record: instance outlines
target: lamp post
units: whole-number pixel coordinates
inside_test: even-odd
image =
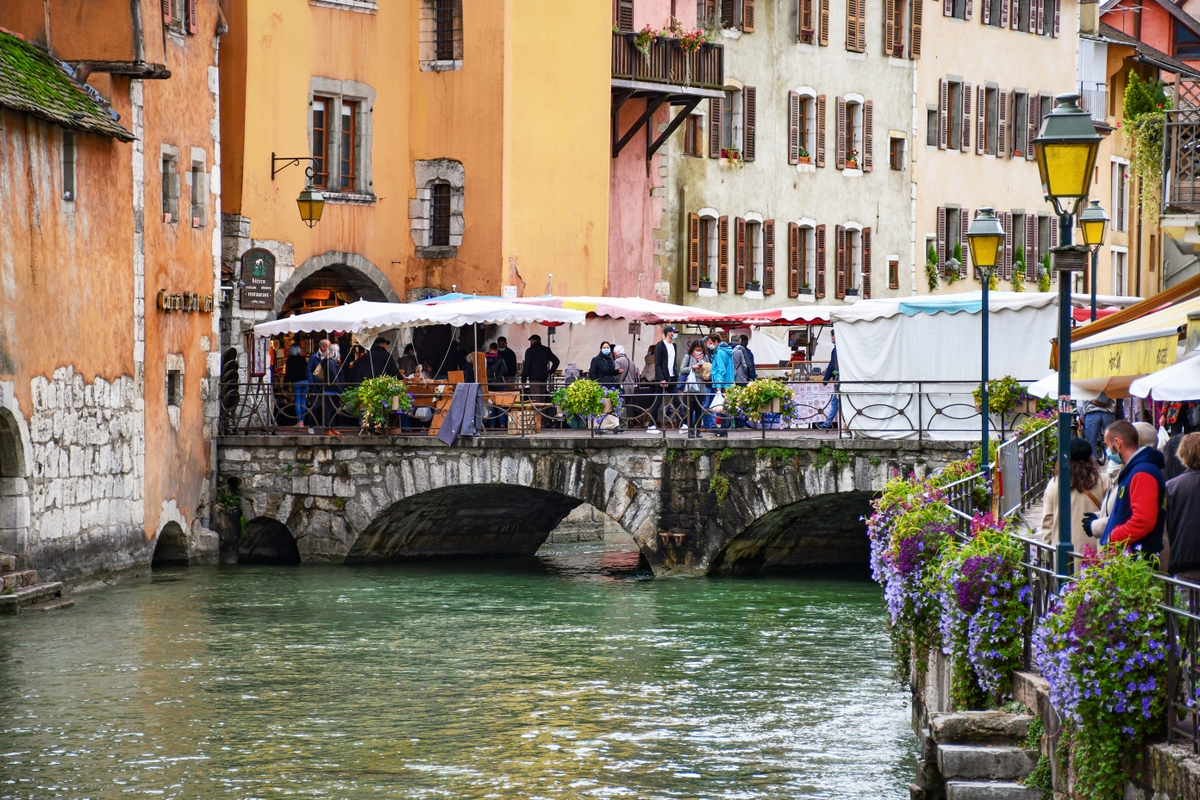
[[[1005,234],[1002,224],[991,207],[983,207],[973,221],[967,233],[972,262],[980,272],[982,284],[981,325],[982,339],[981,425],[981,462],[986,478],[991,478],[990,449],[990,416],[988,391],[989,369],[989,298],[990,280],[995,271],[998,253],[1004,242]]]
[[[1091,308],[1090,321],[1094,322],[1097,317],[1097,288],[1096,290],[1098,253],[1105,237],[1108,220],[1105,210],[1101,207],[1098,200],[1091,200],[1089,206],[1082,211],[1079,216],[1079,226],[1084,244],[1092,249],[1091,256],[1091,271],[1090,280]]]
[[[1079,94],[1064,94],[1057,97],[1057,107],[1043,119],[1039,135],[1034,141],[1040,176],[1045,196],[1051,202],[1059,219],[1061,245],[1053,251],[1054,266],[1059,272],[1058,389],[1058,508],[1059,536],[1057,548],[1056,569],[1060,581],[1067,579],[1071,572],[1070,477],[1069,447],[1071,434],[1071,344],[1070,271],[1077,266],[1072,257],[1085,248],[1072,247],[1071,217],[1087,197],[1097,153],[1101,139],[1089,114],[1078,107]]]

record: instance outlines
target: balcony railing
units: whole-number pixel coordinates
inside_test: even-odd
[[[646,56],[634,46],[635,33],[616,33],[612,33],[612,78],[617,79],[719,90],[723,89],[723,46],[714,44],[704,44],[690,54],[681,49],[675,39],[660,38],[650,45]]]
[[[1163,204],[1165,213],[1188,214],[1200,213],[1200,109],[1185,107],[1167,112],[1164,135],[1164,171]]]
[[[1107,84],[1088,81],[1081,81],[1080,85],[1081,105],[1084,110],[1088,111],[1093,120],[1100,123],[1106,122],[1108,102]]]

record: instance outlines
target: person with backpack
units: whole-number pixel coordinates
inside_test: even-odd
[[[735,383],[744,384],[757,378],[754,356],[748,345],[750,338],[746,335],[741,335],[736,346],[733,347],[733,353],[735,377]]]

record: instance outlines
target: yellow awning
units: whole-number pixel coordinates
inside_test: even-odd
[[[1139,376],[1155,372],[1175,363],[1180,328],[1188,326],[1188,314],[1200,310],[1200,297],[1177,304],[1116,327],[1076,343],[1072,349],[1071,368],[1072,381],[1076,381],[1125,376]]]

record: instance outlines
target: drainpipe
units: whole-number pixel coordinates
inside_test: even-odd
[[[1139,197],[1137,227],[1136,266],[1136,283],[1135,296],[1142,297],[1142,274],[1141,270],[1142,262],[1142,203],[1141,199],[1142,179],[1140,176],[1138,180]]]
[[[143,64],[145,61],[145,52],[141,0],[130,0],[132,30],[134,50],[134,59],[136,64]]]

